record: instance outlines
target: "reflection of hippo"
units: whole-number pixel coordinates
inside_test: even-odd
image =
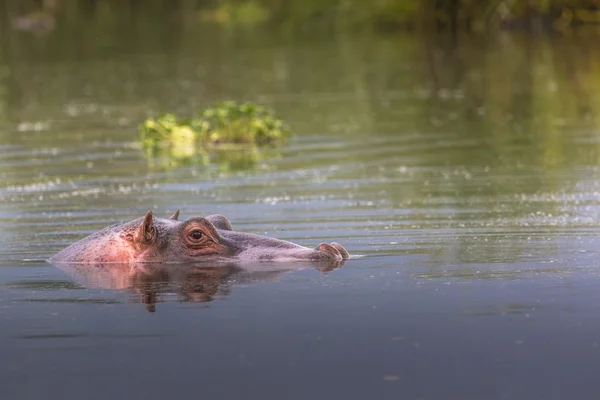
[[[206,217],[194,217],[184,221],[177,221],[179,210],[169,219],[154,218],[150,210],[145,216],[127,223],[113,225],[99,231],[71,245],[50,258],[49,262],[56,264],[69,263],[151,263],[195,262],[205,260],[240,261],[254,261],[258,260],[281,261],[303,260],[314,261],[339,262],[349,258],[348,252],[336,242],[330,244],[322,243],[314,250],[290,242],[253,234],[233,231],[230,221],[222,215],[213,215]]]
[[[343,265],[339,262],[319,263],[306,262],[286,263],[268,262],[236,264],[232,263],[207,263],[141,264],[120,263],[104,264],[79,264],[75,263],[59,264],[60,268],[69,275],[77,283],[89,288],[112,289],[125,290],[133,295],[133,300],[147,304],[148,311],[155,312],[157,303],[172,300],[187,302],[208,302],[213,300],[215,296],[224,296],[229,295],[234,285],[261,282],[277,281],[285,274],[292,271],[315,267],[325,273]]]

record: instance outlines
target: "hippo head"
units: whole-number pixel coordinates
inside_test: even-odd
[[[248,233],[234,231],[228,219],[221,215],[213,215],[206,217],[194,217],[184,221],[178,221],[179,210],[169,219],[155,218],[149,210],[145,216],[127,223],[113,225],[96,232],[64,249],[49,259],[51,263],[168,263],[194,262],[207,260],[238,261],[258,261],[262,260],[277,261],[305,260],[314,261],[342,261],[349,257],[348,252],[340,245],[334,242],[330,244],[322,243],[313,250],[290,242]]]

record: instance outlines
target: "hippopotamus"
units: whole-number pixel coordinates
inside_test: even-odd
[[[99,264],[114,263],[180,263],[206,261],[295,261],[340,262],[349,258],[349,253],[338,243],[321,243],[314,250],[291,242],[249,233],[234,231],[230,222],[226,217],[218,214],[201,217],[193,217],[183,221],[178,221],[179,209],[174,215],[167,219],[154,217],[151,211],[146,212],[145,216],[126,223],[112,225],[94,233],[72,244],[47,260],[52,264],[81,263]]]

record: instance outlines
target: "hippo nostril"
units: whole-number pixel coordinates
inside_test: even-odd
[[[337,248],[329,244],[326,243],[322,243],[318,245],[316,249],[322,251],[324,251],[330,254],[337,260],[342,260],[343,258],[342,254],[339,252]]]
[[[347,250],[340,244],[336,242],[332,242],[330,245],[336,249],[339,253],[341,256],[343,260],[345,260],[349,259],[349,255],[350,256]]]

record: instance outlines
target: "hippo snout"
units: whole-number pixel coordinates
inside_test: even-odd
[[[349,258],[349,254],[343,246],[336,242],[329,243],[331,244],[323,243],[319,244],[315,249],[319,255],[323,256],[326,260],[339,261],[347,260]]]

